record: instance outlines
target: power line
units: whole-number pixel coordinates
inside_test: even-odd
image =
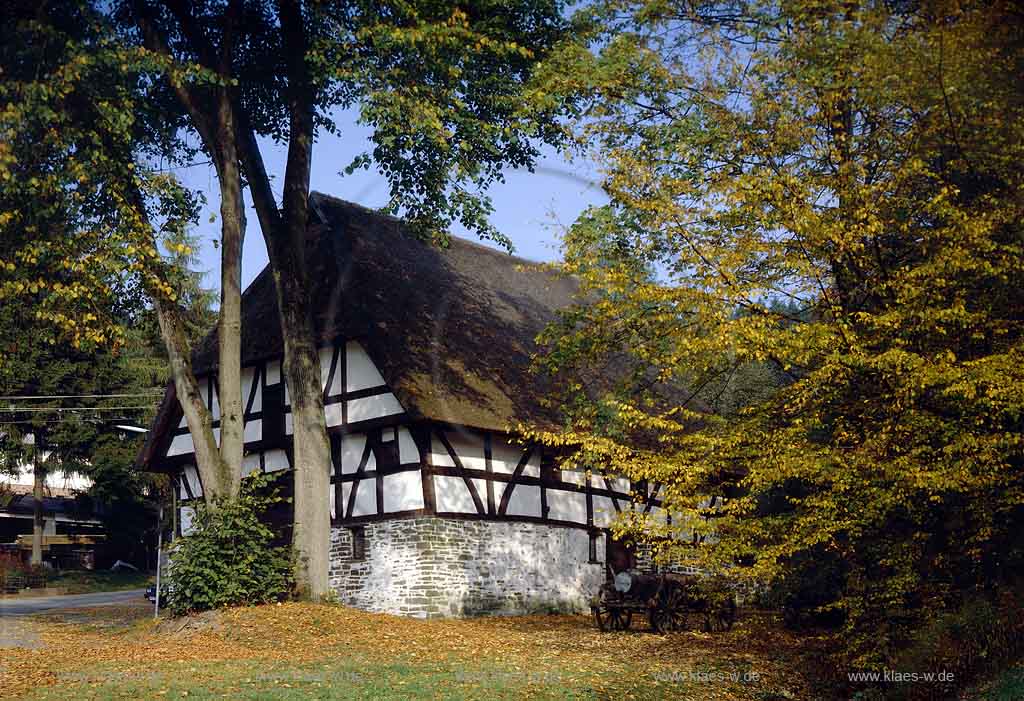
[[[31,400],[83,399],[84,398],[120,398],[143,397],[158,396],[164,394],[163,390],[154,390],[149,392],[139,393],[83,394],[77,395],[40,395],[20,396],[16,395],[0,396],[0,401]]]
[[[154,405],[141,405],[137,406],[113,406],[91,407],[0,407],[0,413],[22,413],[45,412],[71,412],[104,411],[141,409],[151,409]]]
[[[0,426],[9,425],[28,425],[51,424],[61,424],[66,422],[66,419],[40,419],[36,420],[0,421]],[[99,419],[93,418],[85,418],[84,420],[91,423],[100,423]],[[115,419],[107,419],[110,421],[115,421],[119,419],[113,418]]]

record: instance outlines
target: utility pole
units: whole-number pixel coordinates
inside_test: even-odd
[[[33,449],[33,523],[32,548],[30,564],[34,566],[42,565],[42,554],[44,523],[43,503],[45,479],[45,468],[40,452],[40,442],[38,434],[34,432],[25,438],[27,443],[30,439]]]
[[[158,511],[157,529],[158,533],[156,565],[156,585],[154,603],[154,619],[158,619],[160,604],[161,572],[162,532],[163,528],[162,524],[163,506],[160,505]]]

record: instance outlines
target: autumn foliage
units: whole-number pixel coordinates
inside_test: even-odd
[[[551,87],[587,97],[574,134],[603,168],[610,203],[583,216],[566,234],[564,271],[581,280],[586,297],[548,332],[541,366],[563,381],[559,398],[568,409],[567,431],[542,437],[573,449],[571,461],[662,484],[672,523],[636,516],[619,527],[657,545],[662,554],[767,587],[790,587],[792,604],[846,624],[844,642],[854,663],[868,665],[890,658],[920,625],[1016,582],[1024,564],[1024,480],[1021,473],[1024,394],[1021,275],[1024,264],[1024,120],[1021,16],[1011,3],[681,2],[596,2],[579,17],[581,42],[547,63]],[[799,588],[811,572],[823,587],[812,596]],[[618,382],[601,382],[601,368],[614,369]]]

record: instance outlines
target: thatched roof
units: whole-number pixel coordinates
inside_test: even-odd
[[[311,274],[316,331],[322,345],[340,339],[360,340],[405,408],[415,418],[435,420],[500,431],[520,421],[547,424],[553,418],[539,405],[546,389],[529,370],[531,353],[536,350],[534,339],[560,308],[569,304],[577,287],[573,281],[541,269],[536,264],[455,236],[445,250],[413,238],[400,220],[318,193],[312,193],[308,259]],[[268,266],[244,291],[242,305],[242,340],[243,366],[283,354],[274,283]],[[211,334],[196,350],[192,359],[197,375],[216,369],[216,337]]]

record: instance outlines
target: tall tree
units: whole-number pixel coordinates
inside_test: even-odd
[[[31,560],[33,564],[41,564],[45,513],[42,506],[47,476],[55,471],[89,476],[96,482],[109,484],[112,462],[97,461],[99,446],[125,445],[125,435],[116,425],[145,423],[154,416],[160,385],[152,385],[153,376],[147,372],[137,372],[136,363],[126,355],[100,350],[82,351],[63,343],[47,343],[38,339],[53,330],[33,317],[31,309],[15,305],[5,305],[0,314],[0,339],[5,355],[5,370],[0,376],[0,426],[0,469],[18,472],[31,465],[34,476],[35,511]]]
[[[26,78],[48,109],[65,114],[66,103],[53,104],[54,79],[82,77],[80,64],[111,71],[122,80],[116,94],[87,102],[105,113],[111,126],[94,150],[105,154],[95,178],[108,183],[102,191],[119,225],[131,224],[133,241],[166,225],[149,221],[153,203],[176,203],[170,222],[180,221],[181,194],[144,167],[135,167],[139,154],[179,152],[180,126],[196,136],[216,166],[221,195],[223,238],[234,255],[244,227],[238,179],[242,175],[252,197],[273,268],[285,345],[284,367],[293,413],[295,498],[294,548],[300,565],[297,579],[302,590],[316,598],[326,592],[329,533],[328,485],[330,464],[305,254],[310,168],[317,130],[334,130],[334,110],[357,106],[363,122],[372,127],[372,149],[352,163],[352,169],[377,164],[392,186],[391,209],[412,219],[424,235],[443,240],[446,226],[455,219],[485,236],[502,239],[486,222],[490,207],[483,192],[507,166],[528,167],[537,155],[537,143],[559,137],[553,121],[562,103],[542,95],[530,106],[532,70],[562,34],[561,3],[553,1],[482,2],[455,8],[429,3],[301,2],[297,0],[206,2],[128,0],[114,3],[72,2],[99,32],[41,80]],[[222,440],[219,452],[198,394],[166,280],[153,272],[143,276],[161,318],[180,399],[193,437],[203,481],[219,484],[222,471],[232,485],[235,449]],[[237,328],[231,324],[237,259],[222,262],[221,371],[221,407],[234,406],[237,359]],[[279,203],[261,152],[267,139],[288,145]],[[15,53],[13,64],[30,73],[42,61]],[[150,271],[158,247],[151,242],[136,246],[146,253],[142,269]],[[80,111],[67,120],[84,136],[92,136]],[[14,108],[7,122],[17,132],[27,110]],[[116,42],[107,30],[117,25]]]
[[[54,329],[78,347],[111,345],[124,340],[114,309],[142,305],[138,294],[145,290],[157,314],[181,404],[195,440],[198,466],[210,494],[236,494],[241,474],[241,411],[234,411],[241,402],[238,343],[242,209],[230,209],[240,196],[241,180],[229,167],[223,182],[222,253],[221,350],[225,357],[221,375],[223,438],[218,446],[209,414],[191,370],[187,318],[181,306],[178,268],[167,257],[187,250],[182,233],[197,214],[197,200],[157,165],[179,163],[196,153],[180,136],[185,117],[167,106],[177,104],[146,75],[164,68],[141,50],[119,43],[105,10],[83,0],[62,0],[44,4],[16,2],[5,25],[0,66],[5,78],[0,88],[5,107],[0,119],[8,138],[0,149],[0,176],[5,207],[0,222],[8,252],[0,294],[23,301],[36,298],[36,317],[53,323]],[[214,162],[225,158],[213,147]]]
[[[568,432],[549,439],[579,446],[575,459],[659,483],[672,523],[635,517],[624,529],[659,543],[667,554],[767,583],[800,576],[799,563],[836,564],[837,596],[820,602],[847,616],[851,648],[866,659],[898,650],[903,623],[935,615],[966,593],[983,591],[1019,572],[1023,562],[1022,299],[1017,288],[1024,261],[1021,190],[1024,158],[1024,22],[1014,3],[979,3],[796,2],[597,2],[579,14],[581,41],[548,62],[549,88],[590,98],[575,134],[595,149],[612,203],[579,220],[566,236],[566,271],[578,276],[589,296],[547,335],[551,348],[542,363],[570,378],[563,396],[571,414]],[[771,368],[772,380],[720,415],[697,410],[737,372],[752,367]],[[587,370],[606,362],[632,369],[615,388],[587,382]],[[654,443],[634,443],[638,431],[658,438]]]
[[[217,147],[240,162],[261,226],[275,280],[284,345],[284,365],[293,415],[294,539],[300,589],[316,599],[326,593],[329,534],[328,492],[330,463],[305,252],[310,169],[317,130],[334,130],[332,111],[358,105],[362,121],[372,127],[373,151],[358,158],[352,167],[378,165],[393,189],[390,209],[407,214],[425,234],[442,239],[447,224],[455,218],[486,236],[501,238],[487,223],[488,203],[482,192],[507,166],[528,166],[536,156],[536,140],[556,138],[553,117],[560,105],[551,100],[545,108],[524,109],[532,69],[560,35],[562,24],[559,2],[474,3],[465,9],[422,3],[303,2],[290,0],[274,3],[241,0],[225,3],[138,0],[121,4],[119,16],[127,22],[127,35],[166,63],[165,75],[209,152]],[[287,143],[287,159],[279,203],[265,167],[260,138]],[[231,169],[218,165],[220,179]]]

